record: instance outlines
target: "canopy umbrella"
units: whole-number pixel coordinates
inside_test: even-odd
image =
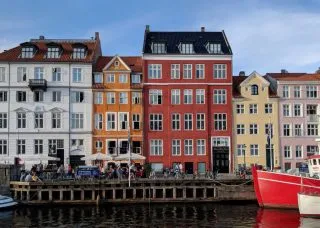
[[[38,154],[40,155],[28,155],[22,156],[24,155],[19,156],[20,159],[26,161],[41,161],[39,162],[43,161],[45,162],[48,161],[60,161],[60,158],[58,157],[54,157],[42,154]]]
[[[88,161],[103,160],[112,160],[113,158],[109,155],[99,152],[98,153],[92,154],[81,158],[81,160]]]
[[[135,153],[128,154],[130,153],[125,153],[127,154],[121,154],[114,158],[116,159],[113,160],[120,161],[127,161],[129,160],[129,156],[131,160],[144,160],[147,158],[143,156]]]

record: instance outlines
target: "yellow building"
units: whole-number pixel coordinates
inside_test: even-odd
[[[269,168],[272,162],[272,167],[276,167],[280,165],[279,144],[278,107],[278,98],[276,92],[270,87],[270,83],[262,76],[255,71],[248,76],[233,76],[233,145],[235,168],[237,169],[245,164],[247,168],[252,164],[259,164]],[[271,136],[270,144],[273,152],[272,154],[273,159],[270,159],[270,151],[268,141],[268,135]],[[239,74],[242,75],[243,71]]]

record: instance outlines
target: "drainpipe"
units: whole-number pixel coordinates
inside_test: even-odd
[[[7,119],[8,135],[7,148],[8,160],[10,157],[10,112],[11,114],[10,109],[10,96],[11,88],[10,86],[11,82],[10,84],[11,76],[10,78],[11,72],[11,65],[8,61],[9,67],[8,74],[9,72],[8,81],[8,94],[7,98],[8,104],[8,116],[7,114],[8,119]]]
[[[71,160],[70,156],[71,146],[71,125],[70,127],[71,118],[70,120],[71,114],[70,116],[71,112],[71,65],[69,62],[69,78],[68,95],[68,102],[69,106],[68,115],[68,138],[69,142],[68,140],[69,149],[68,152],[69,162],[68,166],[70,164],[70,160]]]

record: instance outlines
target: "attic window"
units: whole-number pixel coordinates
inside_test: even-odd
[[[73,59],[85,59],[86,55],[87,48],[84,44],[78,43],[79,44],[74,44],[73,47]]]
[[[166,53],[166,47],[165,43],[152,43],[151,50],[152,48],[152,53],[159,54]]]
[[[213,54],[222,54],[221,48],[221,44],[215,43],[208,43],[206,46],[208,53]]]
[[[22,47],[21,58],[32,58],[34,56],[35,48],[31,46],[26,46],[28,47]]]
[[[48,47],[47,58],[60,58],[60,48],[58,47]]]
[[[252,85],[251,88],[251,95],[258,95],[258,86],[256,85]]]
[[[193,43],[180,43],[179,47],[180,51],[180,53],[185,54],[193,54],[194,52],[194,50]]]

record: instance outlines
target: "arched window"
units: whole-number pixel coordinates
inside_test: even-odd
[[[252,85],[251,88],[251,95],[258,95],[258,86],[256,85]]]

